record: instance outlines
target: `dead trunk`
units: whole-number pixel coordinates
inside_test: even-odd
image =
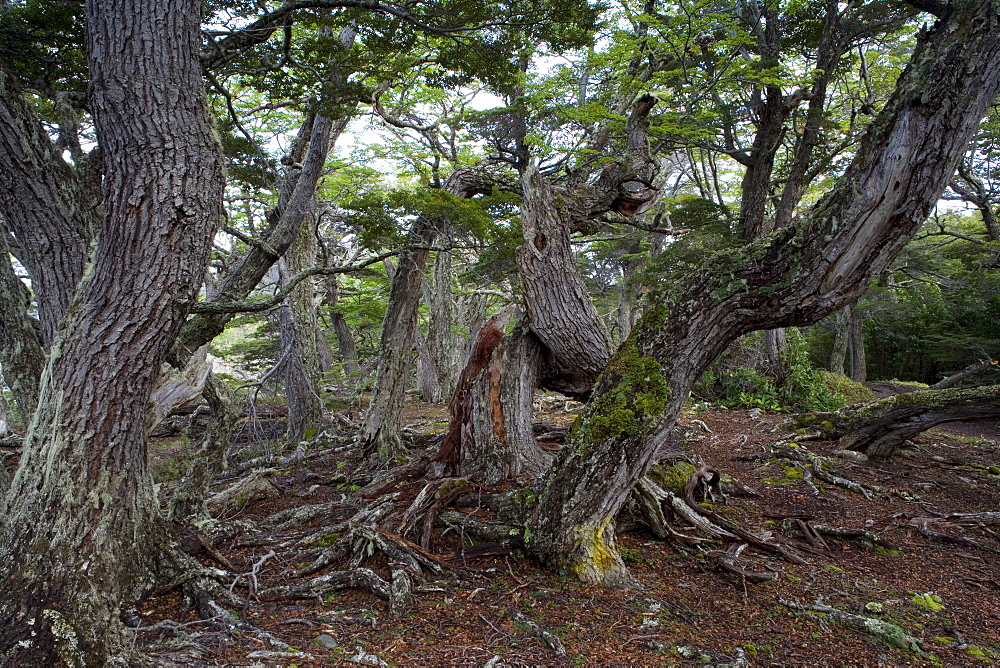
[[[199,57],[201,2],[174,0],[158,4],[121,0],[87,3],[91,107],[105,165],[104,216],[94,260],[62,322],[43,379],[39,402],[16,475],[2,504],[3,527],[0,542],[0,662],[9,665],[126,665],[132,648],[120,618],[122,608],[137,601],[149,585],[160,540],[156,525],[157,505],[147,468],[144,430],[147,402],[162,363],[198,293],[221,208],[224,186],[222,159],[205,101]]]
[[[817,430],[823,436],[831,439],[840,438],[840,448],[860,451],[874,459],[890,458],[904,442],[933,427],[946,422],[1000,419],[1000,384],[966,389],[948,389],[919,391],[896,395],[857,407],[850,407],[834,413],[815,413],[798,418],[798,423],[804,427]]]
[[[450,423],[449,431],[434,460],[432,471],[437,477],[452,476],[475,477],[489,486],[513,480],[529,481],[536,478],[550,465],[551,457],[536,445],[531,425],[532,403],[538,378],[540,345],[523,322],[518,322],[510,334],[504,333],[512,313],[509,308],[488,321],[474,339],[468,363],[461,374],[449,407]]]

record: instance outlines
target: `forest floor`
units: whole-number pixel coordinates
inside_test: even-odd
[[[262,659],[254,652],[272,650],[250,635],[215,641],[199,665],[284,666],[392,665],[397,666],[735,665],[745,666],[906,665],[984,665],[1000,662],[1000,526],[964,522],[953,514],[1000,511],[1000,431],[993,423],[939,428],[922,435],[891,462],[873,466],[842,461],[836,474],[881,490],[871,498],[813,479],[785,460],[767,454],[774,442],[787,435],[778,415],[712,408],[686,417],[692,435],[684,447],[760,494],[713,503],[713,510],[750,531],[801,537],[801,524],[866,530],[885,543],[825,536],[801,566],[749,548],[740,557],[744,569],[777,575],[775,580],[755,584],[717,567],[722,544],[703,545],[700,551],[632,530],[619,535],[622,554],[642,588],[627,590],[593,587],[546,571],[517,553],[476,558],[463,557],[457,533],[435,534],[431,548],[448,566],[417,581],[412,606],[400,617],[390,617],[387,603],[360,589],[345,589],[317,600],[262,602],[250,599],[243,619],[301,651],[301,656]],[[330,514],[350,504],[363,481],[352,482],[351,473],[359,464],[345,447],[312,452],[304,464],[269,475],[281,496],[249,505],[226,519],[260,519],[297,505],[330,504]],[[447,426],[445,408],[414,403],[405,412],[417,448],[434,448]],[[237,538],[215,546],[237,573],[248,573],[272,548]],[[171,593],[151,599],[142,610],[150,622],[168,618],[199,625],[193,612],[182,618],[180,596]],[[300,564],[270,557],[256,569],[257,590],[287,583],[289,570]],[[176,438],[153,442],[154,468],[162,476],[178,446]],[[537,416],[540,422],[566,426],[575,415],[555,409]],[[256,435],[281,432],[280,418],[255,422]],[[835,443],[812,440],[801,444],[816,454],[830,456]],[[389,578],[386,559],[377,555],[362,564]],[[871,633],[877,622],[888,622],[889,636]],[[803,609],[815,605],[839,610],[823,613]],[[246,576],[236,590],[246,594]],[[206,565],[220,566],[206,555]]]

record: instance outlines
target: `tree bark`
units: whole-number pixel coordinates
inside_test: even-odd
[[[867,368],[863,329],[864,319],[861,311],[852,307],[848,323],[849,347],[851,363],[851,369],[850,378],[857,382],[865,382],[867,378]]]
[[[168,510],[168,518],[174,521],[192,521],[209,517],[206,500],[210,484],[216,475],[224,469],[232,434],[241,412],[234,393],[225,382],[213,374],[209,374],[204,387],[204,396],[209,406],[210,414],[209,424],[188,470],[175,489]]]
[[[0,509],[4,522],[0,541],[0,662],[9,665],[126,665],[131,649],[120,615],[123,606],[136,602],[151,582],[151,570],[162,541],[156,522],[157,506],[147,468],[144,430],[147,402],[162,363],[197,295],[215,230],[222,217],[224,178],[221,156],[204,96],[199,59],[201,2],[173,0],[155,5],[133,0],[87,2],[88,52],[91,80],[91,108],[105,165],[104,216],[93,262],[63,320],[44,375],[39,401],[17,473]]]
[[[283,302],[279,310],[280,336],[288,414],[287,438],[294,443],[308,439],[319,431],[322,425],[323,407],[320,395],[321,371],[316,337],[317,325],[314,282],[311,277],[299,283]],[[295,239],[279,263],[282,286],[292,277],[316,264],[317,248],[315,233],[310,216],[306,216],[301,223]]]
[[[380,358],[368,411],[358,439],[358,444],[366,456],[388,457],[402,447],[400,420],[405,390],[405,378],[413,356],[414,336],[424,271],[432,243],[437,238],[442,221],[421,216],[414,221],[400,256],[390,291],[389,302],[380,337]],[[479,169],[461,169],[455,171],[442,186],[443,190],[456,197],[470,197],[478,193],[489,192],[491,187]]]
[[[859,298],[873,276],[882,271],[918,229],[942,192],[984,114],[1000,89],[1000,0],[955,5],[952,13],[923,34],[893,95],[861,141],[856,156],[837,185],[798,222],[743,248],[714,256],[667,295],[661,288],[651,295],[655,304],[640,320],[630,338],[613,357],[551,471],[537,484],[538,504],[531,510],[526,542],[529,550],[550,566],[594,583],[623,584],[631,581],[616,548],[613,520],[633,485],[645,474],[673,427],[694,380],[734,338],[750,331],[811,323]]]
[[[954,388],[971,379],[976,378],[990,371],[994,371],[998,369],[998,364],[997,360],[987,359],[986,360],[978,361],[930,386],[930,390],[938,390]]]
[[[1000,384],[966,389],[948,389],[916,391],[897,395],[866,404],[858,408],[848,408],[832,413],[815,413],[800,417],[797,422],[806,428],[818,430],[823,437],[840,440],[839,447],[863,452],[872,459],[889,459],[904,442],[937,425],[953,421],[976,421],[1000,418]]]
[[[474,340],[468,362],[460,376],[456,390],[449,405],[450,425],[448,433],[432,464],[432,471],[437,477],[450,476],[476,477],[489,486],[513,480],[529,480],[537,478],[551,464],[551,456],[541,450],[535,442],[531,423],[532,403],[537,382],[541,346],[524,322],[518,322],[511,334],[504,334],[512,312],[510,306],[485,324]]]
[[[344,371],[348,376],[352,376],[358,372],[358,355],[353,335],[344,315],[336,309],[339,303],[339,276],[335,275],[326,278],[327,304],[331,309],[329,317],[337,339],[338,347]]]
[[[30,274],[34,292],[38,299],[40,320],[45,347],[52,345],[58,324],[73,296],[88,257],[91,240],[100,220],[98,204],[77,178],[77,174],[59,155],[37,117],[8,74],[0,67],[0,212],[9,231],[16,236],[19,246],[19,259]]]
[[[2,369],[4,381],[11,390],[23,423],[27,424],[37,405],[38,389],[45,361],[42,332],[38,322],[29,315],[30,297],[27,287],[15,274],[12,268],[5,238],[0,229],[0,369]]]
[[[841,375],[845,375],[845,364],[847,357],[850,342],[849,329],[851,314],[850,305],[837,313],[834,321],[835,333],[834,341],[829,364],[831,372]]]

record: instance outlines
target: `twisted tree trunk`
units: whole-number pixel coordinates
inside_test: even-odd
[[[630,338],[614,355],[551,471],[537,484],[538,502],[529,512],[528,548],[550,567],[573,573],[588,582],[623,585],[631,581],[617,550],[613,521],[633,485],[645,474],[672,429],[694,380],[734,338],[750,331],[811,323],[855,300],[910,239],[938,199],[985,112],[1000,90],[1000,0],[950,5],[948,14],[922,35],[891,99],[866,133],[850,166],[834,188],[800,221],[744,248],[715,256],[668,294],[654,290],[654,306],[640,320]]]
[[[16,476],[0,507],[4,523],[0,537],[0,663],[7,665],[126,665],[131,650],[120,615],[123,606],[136,602],[149,584],[163,538],[156,525],[157,505],[147,468],[144,424],[150,391],[201,284],[214,232],[222,217],[224,181],[221,156],[204,97],[199,59],[201,2],[173,0],[155,5],[133,0],[87,2],[88,50],[91,80],[91,107],[105,165],[104,216],[93,263],[63,320],[48,361],[38,405]]]

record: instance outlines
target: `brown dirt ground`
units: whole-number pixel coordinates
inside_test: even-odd
[[[734,458],[759,452],[780,438],[779,417],[735,410],[712,409],[687,418],[697,436],[686,448],[758,492],[759,498],[732,498],[713,508],[751,531],[789,531],[782,516],[806,517],[813,523],[871,530],[902,548],[897,552],[854,541],[828,539],[829,552],[808,555],[804,567],[747,548],[742,565],[751,570],[778,573],[778,580],[754,585],[717,569],[710,553],[702,556],[637,531],[620,535],[621,548],[643,589],[621,590],[593,587],[550,573],[520,555],[451,561],[452,570],[426,578],[409,611],[399,619],[390,617],[385,603],[362,591],[348,590],[318,600],[249,604],[245,619],[313,657],[280,661],[247,659],[249,653],[267,648],[250,637],[234,637],[213,647],[204,665],[349,666],[360,650],[394,666],[724,665],[819,666],[985,665],[1000,661],[1000,571],[995,564],[1000,538],[998,527],[937,526],[942,533],[975,541],[980,547],[943,542],[920,534],[913,518],[1000,510],[1000,477],[989,471],[1000,464],[1000,442],[938,428],[918,438],[915,445],[889,463],[870,466],[843,463],[838,474],[891,490],[869,501],[854,493],[821,483],[818,497],[777,460],[745,461]],[[273,477],[284,496],[246,509],[242,516],[255,519],[297,504],[342,503],[346,494],[343,473],[354,465],[341,453],[311,459],[305,467]],[[780,600],[809,604],[819,599],[836,608],[893,622],[922,641],[925,655],[891,647],[854,628],[783,606]],[[413,404],[406,409],[407,420],[430,448],[446,426],[442,407]],[[171,594],[151,599],[142,610],[149,620],[179,617],[180,597]],[[217,547],[240,568],[247,568],[271,548]],[[260,574],[260,588],[284,583],[290,564],[271,558]],[[567,653],[562,658],[524,622],[525,617],[560,639]],[[454,533],[437,539],[432,550],[441,555],[459,548]],[[938,595],[943,609],[935,610],[913,603],[915,594]],[[818,454],[831,454],[834,443],[814,441],[803,444]],[[538,419],[565,425],[573,420],[572,414],[555,412]],[[337,647],[326,648],[316,640],[323,633],[336,641]],[[387,576],[384,559],[364,564]],[[296,496],[319,484],[309,497]],[[702,420],[707,432],[690,420]],[[191,612],[180,621],[196,621]]]

